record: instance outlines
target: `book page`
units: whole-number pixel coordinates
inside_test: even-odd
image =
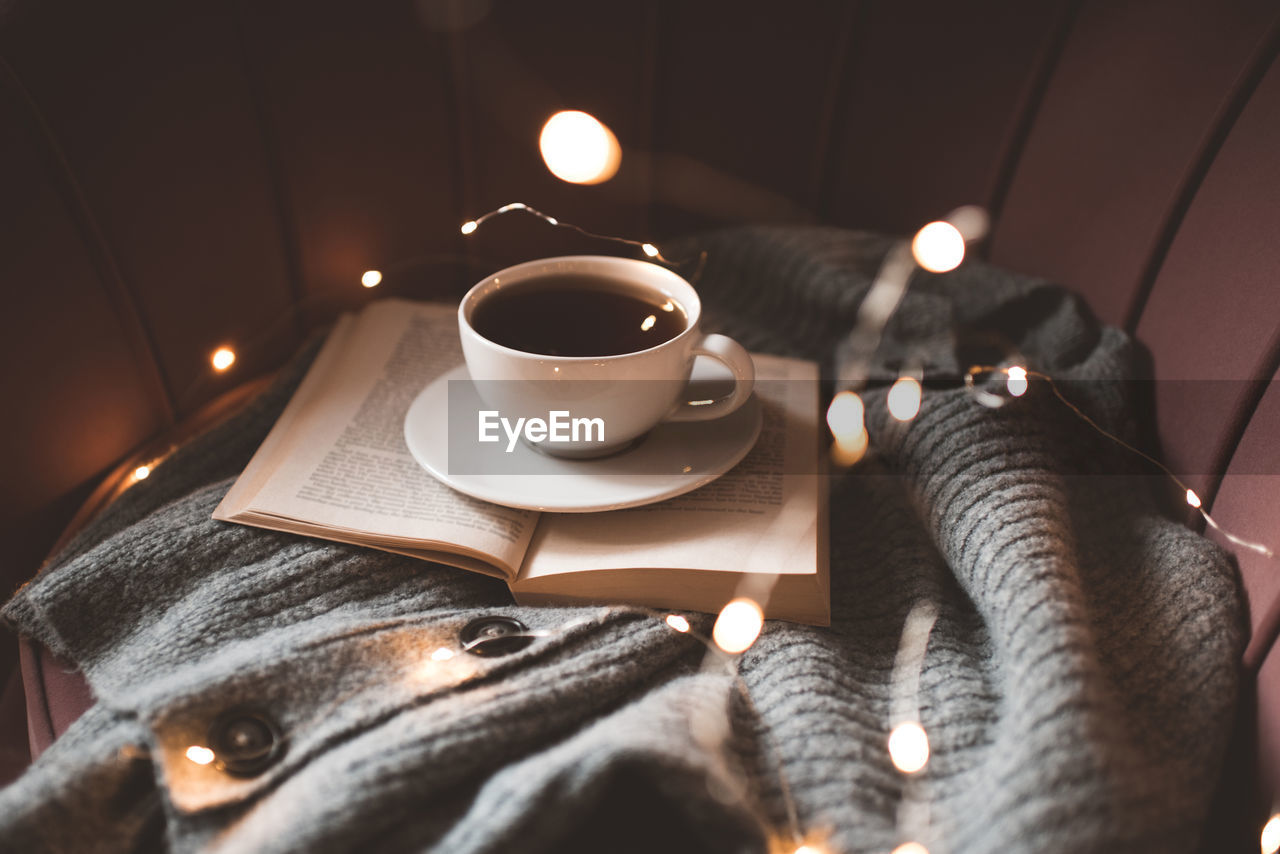
[[[638,568],[702,570],[764,576],[817,574],[824,554],[819,543],[823,480],[818,473],[818,367],[810,362],[755,354],[756,392],[762,402],[763,424],[760,437],[747,457],[723,477],[682,496],[645,507],[594,514],[543,514],[516,584],[548,577],[583,571]]]
[[[409,405],[431,380],[462,362],[455,307],[385,299],[371,304],[356,317],[339,324],[283,415],[213,517],[378,547],[477,569],[493,563],[509,579],[521,562],[539,514],[490,504],[451,490],[421,468],[406,447],[402,430]],[[458,555],[460,559],[437,553],[437,549]]]

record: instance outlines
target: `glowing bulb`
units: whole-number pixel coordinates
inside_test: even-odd
[[[660,254],[658,248],[654,245],[650,243],[644,243],[641,248],[645,255],[649,257],[656,257]]]
[[[1188,488],[1187,490],[1185,499],[1188,505],[1194,508],[1201,508],[1202,504],[1201,500],[1197,494],[1193,490]]]
[[[671,628],[678,632],[684,633],[690,631],[690,625],[687,619],[680,615],[672,614],[666,617],[665,621]]]
[[[474,221],[468,221],[463,223],[460,230],[463,235],[469,235],[475,232],[478,227],[478,223]]]
[[[763,626],[763,614],[759,605],[751,599],[739,598],[728,603],[721,611],[714,626],[712,637],[716,644],[724,651],[731,654],[737,654],[745,651],[754,643]]]
[[[446,647],[441,647],[432,652],[430,658],[434,661],[439,662],[446,661],[453,658],[455,654],[452,650]]]
[[[846,390],[835,395],[827,411],[827,423],[834,437],[838,439],[845,437],[854,437],[864,430],[865,407],[861,399],[855,392]]]
[[[1010,395],[1014,397],[1022,396],[1028,389],[1027,371],[1018,365],[1007,369],[1007,388]]]
[[[579,111],[563,111],[551,116],[541,131],[539,146],[548,169],[557,177],[567,182],[581,184],[596,184],[610,179],[617,171],[621,158],[621,149],[612,131],[592,115]]]
[[[376,270],[368,270],[362,275],[361,280],[362,285],[366,288],[373,288],[382,282],[382,275],[380,271]]]
[[[869,438],[864,426],[865,408],[861,399],[855,392],[847,390],[835,395],[827,411],[827,422],[833,436],[834,442],[831,451],[833,462],[841,466],[851,466],[863,458],[869,443]]]
[[[656,324],[656,315],[648,315],[643,322],[642,320],[641,329],[643,331],[648,331]]]
[[[837,437],[831,448],[831,459],[837,466],[846,467],[854,465],[864,457],[869,446],[869,437],[867,431],[863,429],[853,436],[845,436]]]
[[[215,757],[215,752],[205,746],[193,745],[188,748],[185,753],[186,757],[191,761],[199,765],[207,765],[214,761]]]
[[[920,382],[913,377],[905,376],[899,378],[893,385],[887,395],[887,404],[890,414],[899,421],[911,421],[919,412],[922,400],[922,388]]]
[[[926,765],[929,757],[929,747],[927,735],[919,723],[909,721],[896,725],[889,736],[888,748],[892,762],[898,770],[908,774],[918,772]]]
[[[229,368],[236,361],[236,355],[234,351],[226,347],[222,347],[215,351],[211,357],[211,363],[214,369],[220,372]]]
[[[808,845],[799,845],[792,854],[821,854],[820,850]]]
[[[892,854],[929,854],[928,849],[922,844],[913,841],[902,844],[893,850]]]
[[[935,221],[924,226],[914,237],[911,248],[916,263],[927,271],[938,273],[947,272],[956,268],[963,261],[965,253],[965,244],[964,237],[956,227],[947,222]]]
[[[1273,814],[1263,827],[1261,832],[1260,845],[1262,854],[1276,854],[1280,849],[1280,814]]]
[[[133,475],[133,480],[138,481],[143,480],[147,478],[151,472],[150,466],[146,465],[141,465],[134,470]]]

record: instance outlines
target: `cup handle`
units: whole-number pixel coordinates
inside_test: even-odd
[[[720,418],[733,412],[746,402],[752,391],[755,373],[753,363],[749,354],[739,343],[726,336],[712,333],[704,336],[693,348],[693,355],[704,355],[714,358],[729,368],[734,377],[734,389],[732,393],[719,399],[707,401],[695,401],[685,400],[677,404],[664,420],[671,421],[701,421]]]

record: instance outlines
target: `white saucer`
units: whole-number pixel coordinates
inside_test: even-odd
[[[564,459],[545,455],[518,441],[511,453],[511,468],[519,474],[449,472],[448,412],[451,381],[456,383],[451,399],[471,412],[483,409],[464,365],[439,376],[420,393],[409,408],[404,425],[406,444],[417,462],[440,481],[458,491],[489,502],[517,508],[557,512],[592,512],[640,506],[680,495],[715,480],[739,462],[752,449],[761,430],[761,406],[756,396],[730,415],[711,421],[658,424],[637,446],[605,458],[590,460]],[[695,365],[694,384],[724,382],[717,364],[700,358]]]

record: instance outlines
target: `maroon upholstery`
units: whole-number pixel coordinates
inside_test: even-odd
[[[1157,383],[1156,403],[1166,458],[1175,469],[1195,475],[1196,487],[1209,496],[1257,397],[1257,389],[1244,382],[1218,383],[1212,381],[1269,380],[1275,370],[1280,336],[1276,271],[1280,269],[1280,242],[1274,238],[1280,225],[1280,157],[1280,66],[1271,67],[1223,145],[1190,206],[1156,280],[1136,328],[1137,336],[1156,353],[1155,368]]]
[[[1239,85],[1256,60],[1255,54],[1276,9],[1266,0],[1225,5],[1209,0],[1160,5],[1093,0],[1082,5],[1037,114],[991,247],[995,262],[1075,285],[1102,320],[1122,326],[1130,317],[1172,215],[1176,215],[1180,191],[1192,180]]]
[[[1241,774],[1257,773],[1259,801],[1265,804],[1280,802],[1280,719],[1280,655],[1272,653],[1280,627],[1280,577],[1275,563],[1250,550],[1237,550],[1251,616],[1252,639],[1244,657],[1246,672],[1256,676],[1257,694],[1251,721],[1254,753],[1245,757],[1247,764],[1239,770]],[[1232,458],[1213,505],[1215,515],[1229,519],[1239,534],[1275,543],[1275,533],[1280,530],[1280,422],[1280,372],[1271,380]]]
[[[1267,383],[1280,369],[1280,328],[1275,271],[1280,270],[1280,11],[1265,0],[982,2],[802,2],[755,12],[738,4],[380,0],[359,4],[278,0],[185,8],[157,1],[13,0],[0,6],[0,127],[0,280],[6,283],[0,333],[10,411],[0,423],[6,587],[28,577],[93,481],[139,446],[227,388],[276,365],[307,328],[371,296],[356,285],[363,269],[383,269],[385,291],[418,297],[455,295],[484,268],[535,255],[594,248],[589,242],[522,217],[505,217],[464,241],[457,224],[507,201],[521,200],[597,230],[652,239],[733,222],[821,222],[903,232],[966,202],[986,203],[997,216],[988,251],[995,263],[1055,279],[1081,292],[1104,321],[1126,325],[1152,350],[1157,420],[1164,451],[1230,529],[1274,543],[1280,539],[1280,393]],[[1280,795],[1280,665],[1272,648],[1280,623],[1280,573],[1274,563],[1239,553],[1254,635],[1246,665],[1258,674],[1257,703],[1242,715],[1241,762],[1258,757],[1262,780],[1244,824]],[[535,141],[544,118],[559,108],[585,108],[611,125],[625,149],[619,176],[595,188],[565,185],[542,168]],[[23,661],[39,749],[90,700],[35,649]],[[241,359],[227,376],[207,371],[208,352],[229,342]]]
[[[41,645],[24,639],[20,642],[21,668],[24,684],[28,686],[26,702],[30,756],[36,758],[93,703],[92,694],[83,677],[73,665],[58,658]]]
[[[15,669],[0,689],[0,731],[8,735],[0,741],[0,787],[19,777],[29,764],[32,756],[27,744],[18,736],[28,730],[24,682],[24,674]]]

